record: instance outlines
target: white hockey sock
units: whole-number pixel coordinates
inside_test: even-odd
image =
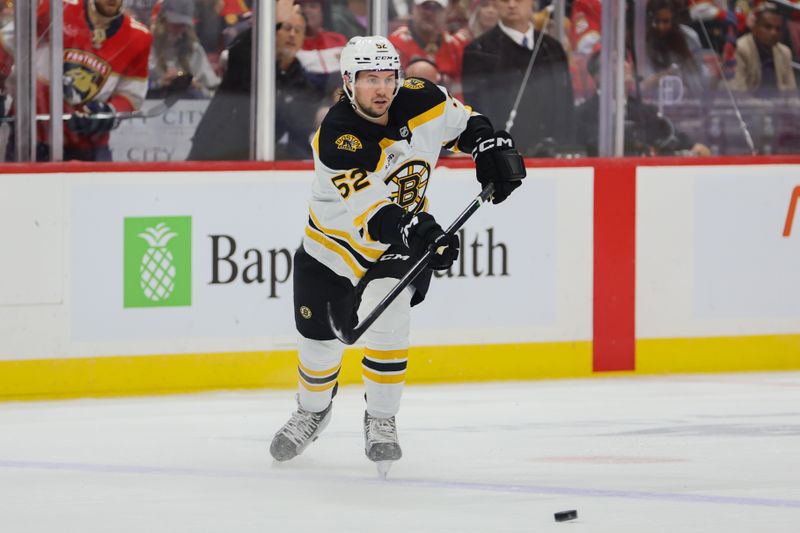
[[[298,375],[299,379],[299,403],[302,408],[312,412],[321,412],[330,404],[339,373],[344,346],[337,340],[321,341],[309,339],[301,336],[298,341],[299,355]]]
[[[399,411],[401,397],[404,384],[407,365],[410,324],[410,304],[414,289],[408,289],[400,294],[397,298],[375,322],[365,334],[366,345],[362,362],[362,373],[366,391],[367,411],[374,417],[385,418],[393,416]],[[364,291],[359,311],[360,319],[374,308],[396,283],[396,279],[384,278],[370,282]]]

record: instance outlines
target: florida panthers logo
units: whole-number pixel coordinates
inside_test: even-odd
[[[63,80],[65,101],[72,105],[79,105],[94,99],[107,81],[112,69],[105,61],[90,53],[82,50],[68,49],[64,51],[64,73]]]
[[[422,160],[410,160],[401,166],[384,180],[387,185],[391,186],[393,182],[397,189],[392,191],[392,200],[399,205],[409,211],[415,212],[419,210],[423,204],[430,174],[430,164]]]

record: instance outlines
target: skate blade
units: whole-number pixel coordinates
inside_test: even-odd
[[[378,461],[374,464],[376,464],[379,479],[386,480],[390,469],[394,461]]]

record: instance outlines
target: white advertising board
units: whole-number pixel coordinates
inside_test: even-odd
[[[637,338],[800,333],[800,230],[785,238],[783,233],[793,189],[800,184],[800,168],[796,165],[744,165],[673,168],[641,167],[637,173],[637,251],[636,310]]]
[[[71,186],[71,337],[82,352],[98,350],[99,355],[136,345],[138,353],[179,353],[191,351],[266,349],[290,346],[294,343],[290,256],[299,244],[306,220],[311,172],[238,172],[214,177],[168,173],[155,180],[152,174],[103,175]],[[413,312],[412,342],[419,344],[583,340],[591,337],[591,275],[592,169],[533,171],[525,186],[502,206],[484,206],[464,227],[463,257],[450,274],[434,281],[427,301]],[[433,212],[446,226],[479,191],[472,171],[441,169],[437,170],[429,192]],[[142,235],[176,233],[165,246],[172,253],[160,270],[167,283],[153,283],[154,289],[170,293],[163,300],[142,298],[140,265],[152,260],[155,246]],[[189,232],[189,248],[178,242]],[[184,275],[188,264],[192,275]]]
[[[70,173],[50,175],[48,179],[59,186],[39,211],[37,195],[20,195],[19,211],[33,213],[46,210],[47,238],[36,248],[41,257],[28,267],[15,269],[14,282],[5,288],[7,296],[19,287],[38,287],[13,305],[0,306],[0,360],[249,351],[294,348],[295,334],[292,316],[291,255],[300,243],[306,221],[311,171],[168,172]],[[592,208],[593,172],[591,168],[531,169],[526,184],[504,204],[483,206],[464,227],[463,257],[448,276],[435,279],[426,301],[412,312],[412,343],[418,345],[570,341],[590,341],[592,330]],[[432,212],[446,226],[479,191],[473,171],[438,168],[429,190]],[[2,185],[2,192],[16,191],[9,180]],[[24,184],[27,174],[13,183]]]

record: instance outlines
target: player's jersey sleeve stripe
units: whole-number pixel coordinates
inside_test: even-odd
[[[312,210],[309,210],[309,225],[333,239],[352,251],[353,254],[357,254],[373,261],[367,261],[367,269],[375,259],[376,260],[382,255],[383,251],[369,248],[357,243],[347,232],[323,226]],[[341,242],[340,239],[344,239],[345,242]]]
[[[322,246],[341,257],[341,258],[354,274],[358,278],[363,277],[366,272],[366,270],[358,266],[358,265],[352,256],[339,244],[323,234],[316,231],[307,225],[305,233],[308,237]]]
[[[409,120],[408,125],[409,129],[413,131],[416,128],[426,123],[439,117],[444,113],[446,102],[441,102],[441,103],[421,114]]]
[[[371,216],[384,206],[393,203],[387,199],[382,199],[372,205],[360,215],[354,219],[354,226],[362,229],[365,239],[369,242],[377,242],[370,236],[367,225]]]
[[[320,132],[321,128],[318,128],[316,131],[312,140],[312,147],[315,153],[319,156],[319,142]]]

